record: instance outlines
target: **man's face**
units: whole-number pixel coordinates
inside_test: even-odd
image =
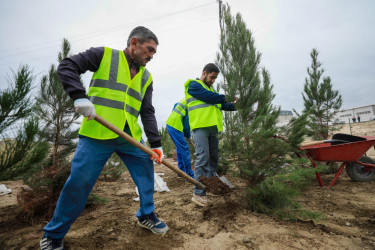
[[[203,82],[210,87],[212,86],[212,85],[215,81],[218,76],[218,73],[216,72],[212,72],[208,74],[205,70],[203,73],[204,78]]]
[[[138,65],[142,66],[146,66],[147,63],[152,59],[154,54],[155,54],[157,49],[157,45],[155,41],[153,40],[146,41],[141,44],[138,39],[134,38],[132,38],[131,43],[132,48],[133,46],[134,56],[134,60]]]

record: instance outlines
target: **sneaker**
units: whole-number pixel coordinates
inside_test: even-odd
[[[40,242],[40,249],[43,250],[64,250],[63,241],[63,239],[52,239],[47,237],[43,237],[41,241]]]
[[[150,215],[142,216],[138,218],[138,225],[142,227],[150,230],[155,234],[164,234],[169,230],[168,226],[157,218],[158,215],[155,213],[151,213]]]
[[[193,196],[191,200],[198,205],[203,207],[209,205],[210,203],[210,202],[207,197],[208,196],[199,196],[195,194],[193,194]]]

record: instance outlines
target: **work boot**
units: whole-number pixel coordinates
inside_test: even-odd
[[[40,242],[40,249],[43,250],[64,250],[63,239],[52,239],[45,236],[44,235],[42,239]]]
[[[208,200],[207,196],[203,195],[205,196],[199,196],[195,194],[193,194],[193,196],[191,200],[192,201],[198,205],[203,207],[208,205],[210,204],[210,200]]]
[[[137,224],[142,227],[150,230],[155,234],[164,234],[169,230],[168,226],[157,218],[158,215],[154,212],[149,215],[138,217],[138,220]]]

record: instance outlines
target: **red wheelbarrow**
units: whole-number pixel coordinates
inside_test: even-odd
[[[346,171],[349,177],[354,181],[360,182],[374,180],[375,178],[375,160],[365,155],[365,154],[371,147],[375,145],[375,136],[367,136],[359,137],[342,134],[337,134],[333,136],[333,140],[323,141],[316,143],[310,143],[307,145],[303,145],[300,147],[303,151],[306,157],[309,158],[314,168],[316,168],[316,161],[329,162],[342,162],[342,163],[331,182],[327,187],[332,187],[335,183],[343,170],[346,166]],[[323,187],[324,185],[319,173],[315,173],[319,183]],[[335,140],[335,136],[338,138],[342,138],[345,140]],[[354,141],[349,139],[354,138]]]

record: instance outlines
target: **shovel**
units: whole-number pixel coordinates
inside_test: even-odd
[[[338,133],[333,135],[332,139],[328,140],[311,142],[300,146],[303,147],[310,146],[325,143],[331,143],[331,145],[336,145],[340,144],[353,142],[364,141],[366,140],[366,138],[350,135]]]
[[[316,145],[326,143],[332,143],[330,144],[335,145],[345,143],[349,143],[350,141],[338,139],[329,139],[331,140],[327,140],[315,141],[311,142],[301,145],[302,149],[304,147]]]
[[[141,150],[151,156],[153,155],[158,156],[158,155],[149,148],[136,140],[123,131],[117,128],[117,127],[110,123],[100,116],[96,114],[95,118],[94,119],[105,127],[109,129],[113,132],[115,133],[125,140]],[[188,181],[192,183],[198,187],[198,188],[206,190],[206,186],[191,177],[176,167],[168,161],[165,159],[163,159],[162,163],[170,169],[178,174]]]

